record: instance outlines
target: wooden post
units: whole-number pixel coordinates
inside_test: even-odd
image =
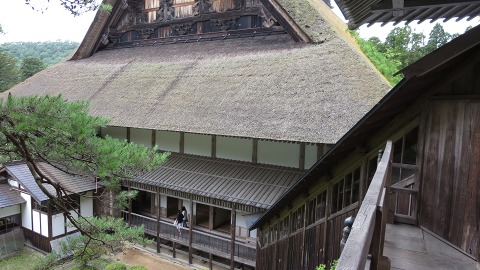
[[[215,210],[213,206],[209,206],[209,229],[212,230],[214,229],[214,218],[215,214],[214,212]]]
[[[252,163],[257,163],[258,161],[258,139],[253,139],[253,143],[252,156]]]
[[[323,259],[323,263],[327,264],[328,262],[328,251],[327,253],[328,241],[327,237],[328,235],[328,224],[329,215],[331,207],[332,187],[330,183],[327,188],[326,197],[326,201],[325,199],[326,204],[325,209],[325,222],[323,234],[323,245],[322,250],[323,248],[323,255],[322,253]]]
[[[180,136],[179,149],[179,153],[184,153],[184,142],[185,134],[184,132],[180,132]]]
[[[212,141],[211,150],[211,155],[214,159],[216,156],[216,135],[212,135],[212,139],[211,143]]]
[[[157,236],[157,253],[160,253],[160,223],[161,205],[160,193],[157,191],[157,211]]]
[[[156,130],[152,129],[151,138],[151,147],[153,148],[155,146],[156,142]]]
[[[190,210],[188,216],[189,214],[189,220],[188,218],[189,226],[189,242],[188,240],[189,248],[189,264],[192,264],[193,258],[192,238],[193,234],[193,201],[191,197],[190,200]]]
[[[209,253],[209,270],[212,270],[213,268],[213,257],[212,253]]]
[[[128,212],[129,210],[128,219],[128,223],[130,227],[131,225],[131,218],[132,214],[131,216],[132,208],[132,201],[129,195],[128,204]],[[129,182],[128,187],[128,191],[130,194],[131,188],[131,186]]]
[[[302,253],[301,265],[302,269],[304,269],[305,259],[306,256],[305,251],[305,241],[306,225],[307,207],[307,201],[305,200],[306,203],[304,205],[305,211],[304,209],[303,221],[302,238],[301,255]]]
[[[48,207],[48,215],[47,213],[48,221],[48,240],[51,241],[52,239],[52,227],[53,229],[52,222],[52,216],[51,205],[49,202]]]
[[[231,210],[231,262],[230,269],[234,269],[235,262],[234,258],[235,252],[235,242],[236,218],[236,207],[234,203]]]
[[[299,165],[299,169],[304,170],[305,168],[305,156],[306,146],[304,142],[301,142],[300,144],[300,148]]]
[[[127,142],[130,143],[131,141],[131,128],[129,127],[127,127],[127,136],[126,134],[127,138]]]

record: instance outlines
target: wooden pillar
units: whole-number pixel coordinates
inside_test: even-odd
[[[157,195],[157,226],[156,230],[157,244],[157,253],[160,253],[160,225],[161,203],[160,194],[157,190],[156,197]]]
[[[131,216],[132,208],[132,201],[129,195],[128,204],[128,223],[130,227],[131,225],[131,218],[132,214]],[[128,187],[128,191],[130,194],[131,190],[131,186],[129,182]]]
[[[330,183],[327,188],[326,198],[325,215],[325,222],[323,234],[323,248],[322,246],[323,252],[322,256],[323,254],[324,263],[328,265],[328,254],[327,250],[328,244],[328,238],[327,240],[328,232],[329,216],[331,211],[331,207],[332,191],[333,187]]]
[[[184,132],[180,132],[180,136],[179,149],[179,153],[184,153],[184,144],[185,134]]]
[[[301,255],[302,253],[301,265],[302,269],[304,269],[306,253],[305,255],[305,239],[306,227],[307,205],[307,201],[305,198],[304,210],[303,221],[302,238]]]
[[[53,236],[52,229],[52,216],[51,205],[49,202],[47,211],[48,211],[47,215],[48,225],[48,238],[50,242],[52,239],[52,234]],[[33,227],[32,228],[33,230]]]
[[[209,270],[212,270],[213,268],[213,257],[212,253],[209,253]]]
[[[151,147],[153,148],[155,146],[156,142],[156,130],[152,130],[151,137]]]
[[[359,203],[358,208],[360,208],[363,201],[364,197],[366,193],[367,175],[368,171],[367,166],[368,168],[368,157],[366,156],[364,156],[361,167],[359,189]]]
[[[231,210],[231,262],[230,269],[234,269],[235,262],[234,258],[235,252],[235,243],[236,219],[236,207],[234,203]]]
[[[127,136],[126,134],[127,138],[127,142],[130,143],[131,141],[131,128],[129,127],[127,127]]]
[[[208,206],[210,207],[209,210],[209,229],[212,230],[214,229],[214,222],[215,210],[213,206]]]
[[[299,165],[299,169],[304,170],[305,168],[305,156],[306,146],[304,142],[300,143],[300,148]]]
[[[258,161],[258,139],[253,139],[253,143],[252,156],[252,163],[257,163]]]
[[[212,139],[211,144],[212,142],[211,149],[211,156],[215,158],[216,156],[216,139],[217,139],[216,135],[212,135]]]
[[[188,214],[186,214],[190,217],[188,218],[189,224],[189,242],[188,240],[189,248],[189,264],[192,264],[193,258],[192,238],[193,234],[193,201],[191,197],[190,200],[190,210]]]

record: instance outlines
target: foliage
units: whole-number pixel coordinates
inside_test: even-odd
[[[334,260],[331,264],[329,269],[331,270],[335,270],[338,262],[338,260]],[[319,265],[314,269],[317,270],[326,270],[327,268],[325,264],[321,264]]]
[[[7,90],[13,86],[18,82],[19,78],[19,72],[17,66],[17,62],[14,57],[5,51],[0,48],[0,92]]]
[[[376,46],[375,47],[376,42],[380,43],[380,40],[377,38],[371,41],[366,41],[359,37],[358,33],[354,31],[350,31],[351,34],[355,39],[359,45],[364,54],[368,57],[373,64],[384,77],[393,85],[399,82],[403,78],[400,76],[392,76],[397,70],[395,64],[386,57],[384,53],[379,52]]]
[[[117,199],[125,200],[134,195],[119,191],[122,179],[138,176],[162,163],[167,157],[168,153],[159,154],[155,148],[151,149],[111,138],[99,138],[96,133],[109,122],[105,119],[88,115],[88,102],[67,102],[60,96],[52,96],[14,97],[9,95],[6,101],[0,102],[0,153],[3,161],[24,160],[39,187],[49,198],[51,204],[62,212],[72,225],[79,229],[84,238],[83,242],[84,246],[78,245],[85,252],[87,247],[92,243],[92,249],[97,252],[96,247],[112,248],[113,245],[127,237],[122,232],[116,231],[112,234],[112,228],[120,227],[120,221],[99,218],[91,219],[84,219],[78,211],[72,210],[80,208],[75,200],[70,200],[64,187],[54,183],[50,177],[39,170],[37,162],[43,161],[69,174],[93,177],[97,177],[107,190],[118,192],[123,195]],[[45,188],[46,184],[53,185],[56,194],[49,193]],[[128,240],[137,241],[140,237],[130,237]],[[120,233],[120,238],[116,238],[116,233]],[[143,228],[141,233],[135,231],[139,235],[143,235]],[[125,231],[132,233],[133,228]],[[78,215],[79,219],[72,216]],[[106,193],[101,195],[110,195]]]
[[[77,16],[86,12],[93,11],[99,7],[98,0],[59,0],[61,5],[74,16]],[[50,0],[37,1],[29,0],[25,0],[25,4],[29,5],[32,9],[37,10],[42,12],[48,8],[41,4],[50,3]]]
[[[23,59],[22,64],[20,69],[22,81],[32,76],[46,68],[46,67],[42,60],[39,59],[34,57],[27,57]]]
[[[121,262],[115,262],[108,264],[105,269],[106,270],[127,270],[127,268],[125,264]]]
[[[78,46],[78,43],[69,41],[57,41],[55,42],[14,42],[1,44],[0,48],[7,52],[16,58],[17,62],[22,62],[23,59],[27,57],[34,57],[39,59],[43,61],[46,66],[50,66],[66,59],[70,55],[71,55]]]
[[[58,255],[54,252],[52,252],[47,255],[40,258],[39,263],[36,267],[33,268],[36,270],[46,270],[50,269],[55,265],[57,264]]]
[[[139,265],[136,265],[129,267],[128,270],[148,270],[147,267]]]
[[[88,218],[80,218],[78,222],[80,226],[84,230],[91,232],[90,236],[80,236],[75,238],[71,238],[66,242],[61,242],[61,249],[64,254],[73,254],[73,259],[82,265],[87,265],[91,260],[100,258],[100,256],[109,252],[123,248],[126,243],[138,243],[143,245],[147,245],[153,243],[153,241],[143,237],[144,233],[144,226],[130,226],[124,222],[122,219],[110,217],[101,218],[95,217],[90,217]],[[92,238],[97,240],[92,242]]]

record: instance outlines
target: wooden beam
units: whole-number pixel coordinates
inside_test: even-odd
[[[193,256],[192,240],[193,236],[193,201],[191,197],[190,199],[190,210],[188,214],[187,212],[187,216],[189,215],[188,219],[189,225],[189,238],[188,242],[189,248],[189,264],[192,264]]]
[[[152,148],[155,147],[156,141],[156,130],[153,129],[152,131],[151,138],[151,146]]]
[[[212,142],[211,149],[211,155],[214,159],[216,156],[216,135],[212,135],[211,134],[212,138],[211,144]]]
[[[184,132],[180,132],[180,136],[179,149],[179,153],[184,153],[184,146],[185,134]]]
[[[252,163],[257,163],[258,161],[258,139],[253,139],[252,154]]]
[[[160,224],[161,206],[161,202],[160,193],[158,192],[156,193],[157,199],[157,220],[156,237],[157,243],[156,247],[157,249],[157,253],[160,253],[160,228],[161,230]]]
[[[290,16],[287,11],[274,0],[259,0],[264,7],[271,13],[278,22],[292,37],[296,42],[303,42],[307,43],[312,41],[308,35],[304,32]]]
[[[305,168],[305,155],[306,147],[304,142],[301,142],[299,146],[300,146],[299,163],[299,169],[304,170]]]
[[[128,143],[131,143],[131,128],[129,127],[126,128],[127,130],[126,129],[127,133],[126,135],[128,137],[126,138]]]

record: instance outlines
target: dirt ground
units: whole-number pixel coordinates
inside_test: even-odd
[[[119,259],[123,262],[129,265],[142,265],[146,267],[150,270],[155,270],[159,269],[166,270],[189,270],[194,268],[187,267],[177,263],[171,262],[167,260],[154,256],[146,252],[144,252],[134,248],[129,248],[118,254],[115,257]]]

